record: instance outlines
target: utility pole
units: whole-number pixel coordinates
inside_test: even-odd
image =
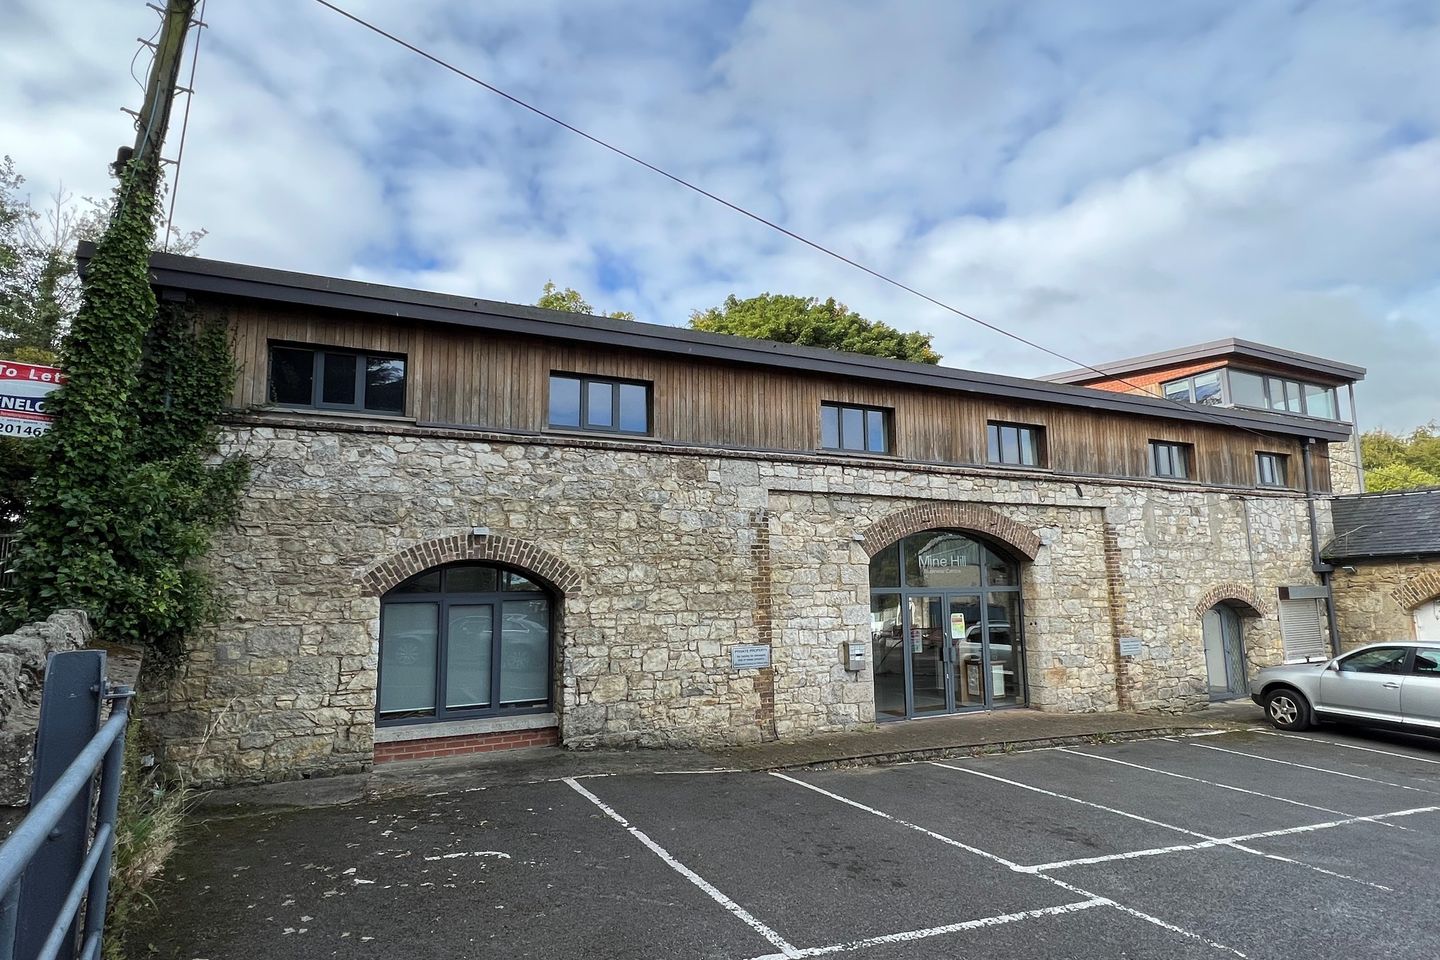
[[[158,156],[166,135],[186,38],[196,6],[196,0],[167,0],[159,37],[155,45],[155,54],[147,83],[142,107],[136,115],[137,135],[133,148],[122,148],[116,162],[118,173],[129,161],[155,158],[158,171]]]

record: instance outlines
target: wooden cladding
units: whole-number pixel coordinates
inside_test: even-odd
[[[651,436],[661,441],[746,449],[813,453],[821,450],[821,404],[829,402],[892,410],[890,452],[900,461],[983,466],[987,461],[987,422],[1029,424],[1044,429],[1047,468],[1064,474],[1148,478],[1151,440],[1193,445],[1192,481],[1255,488],[1257,450],[1284,454],[1301,463],[1302,443],[1285,435],[1257,435],[1247,429],[1055,405],[1008,401],[977,395],[773,370],[404,321],[381,321],[335,311],[291,309],[232,300],[223,306],[232,328],[239,374],[232,398],[235,408],[266,407],[268,356],[270,343],[310,344],[402,355],[407,359],[406,416],[422,423],[541,433],[547,430],[549,378],[552,372],[652,383]],[[1324,443],[1315,443],[1314,467],[1317,490],[1331,489]],[[1290,488],[1302,486],[1299,467],[1291,471]]]

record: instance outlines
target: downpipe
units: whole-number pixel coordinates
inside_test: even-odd
[[[1312,458],[1312,450],[1315,440],[1308,438],[1302,448],[1302,460],[1312,554],[1312,570],[1319,578],[1324,591],[1324,602],[1332,656],[1338,656],[1340,652],[1340,638],[1335,609],[1332,582],[1334,567],[1322,560],[1318,529]]]

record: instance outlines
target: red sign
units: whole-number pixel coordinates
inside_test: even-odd
[[[35,436],[48,431],[52,419],[45,410],[46,400],[49,394],[67,380],[59,368],[0,360],[0,436]]]

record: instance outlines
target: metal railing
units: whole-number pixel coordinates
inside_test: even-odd
[[[106,683],[104,652],[84,650],[51,655],[47,665],[29,813],[0,848],[0,960],[50,960],[56,958],[92,960],[100,955],[106,915],[131,689]],[[110,716],[101,723],[104,704],[110,704]]]
[[[0,590],[11,585],[14,578],[10,570],[11,561],[16,545],[16,538],[12,535],[0,534]]]

